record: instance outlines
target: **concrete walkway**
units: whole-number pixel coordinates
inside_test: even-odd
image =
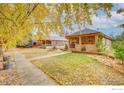
[[[34,60],[45,58],[57,56],[62,55],[69,53],[71,52],[63,52],[61,53],[52,54],[48,55],[35,57],[29,59],[27,59],[31,61]]]
[[[57,83],[47,76],[45,73],[38,69],[38,68],[25,58],[25,56],[19,53],[16,53],[15,55],[15,59],[18,71],[20,75],[24,81],[24,85],[57,85]]]

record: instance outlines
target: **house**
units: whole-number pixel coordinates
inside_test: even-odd
[[[64,48],[67,43],[67,39],[63,37],[59,36],[54,36],[50,35],[49,37],[45,38],[44,38],[41,40],[37,40],[36,43],[37,46],[44,45],[48,47],[53,47],[60,48]]]
[[[111,41],[112,39],[108,36],[101,32],[87,28],[84,29],[80,31],[79,31],[66,35],[66,39],[67,38],[69,42],[68,41],[68,46],[69,50],[74,51],[78,51],[93,52],[98,52],[98,48],[96,47],[96,43],[98,39],[102,41],[103,45],[108,46],[106,47],[111,47]]]

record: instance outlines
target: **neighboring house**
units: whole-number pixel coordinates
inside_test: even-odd
[[[37,40],[36,44],[37,46],[40,45],[44,45],[48,47],[54,47],[58,48],[63,47],[67,44],[67,39],[63,37],[59,36],[50,36],[41,40]]]
[[[101,32],[86,28],[80,31],[76,32],[66,35],[66,39],[67,38],[69,42],[68,41],[68,46],[71,51],[79,51],[94,52],[98,52],[98,50],[96,46],[96,42],[99,38],[105,46],[110,47],[111,47],[111,38],[103,33]]]

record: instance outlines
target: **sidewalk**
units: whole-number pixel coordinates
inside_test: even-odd
[[[57,85],[57,83],[50,78],[43,72],[36,67],[29,61],[24,57],[25,56],[19,53],[16,53],[15,55],[15,59],[18,70],[19,73],[21,77],[24,81],[24,85]]]

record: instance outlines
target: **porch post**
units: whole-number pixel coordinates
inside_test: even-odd
[[[79,44],[81,47],[82,43],[81,36],[79,36]]]
[[[46,47],[46,41],[45,39],[45,44],[44,44]]]
[[[68,38],[69,42],[68,46],[70,49],[70,37],[69,40]]]
[[[95,38],[95,45],[98,39],[98,35],[96,35]]]

